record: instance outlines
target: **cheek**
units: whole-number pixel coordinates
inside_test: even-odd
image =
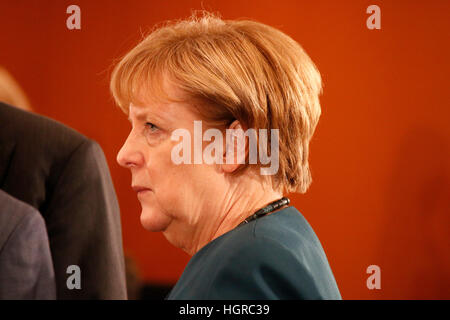
[[[150,185],[155,186],[155,188],[160,185],[163,180],[165,175],[170,171],[173,165],[171,159],[171,150],[170,143],[165,142],[155,147],[149,148],[145,156],[145,165]]]
[[[167,162],[158,166],[159,170],[154,170],[155,186],[155,199],[159,206],[163,208],[164,212],[176,219],[185,220],[190,220],[193,218],[189,216],[194,212],[198,211],[198,207],[201,202],[199,196],[203,194],[203,190],[207,184],[205,180],[200,181],[201,165],[182,164],[178,165],[171,162]]]
[[[153,190],[152,198],[147,200],[149,206],[159,207],[159,211],[163,214],[175,218],[180,218],[191,212],[196,212],[204,201],[212,200],[208,198],[209,191],[214,189],[217,178],[216,168],[211,165],[201,164],[176,164],[172,161],[171,156],[172,146],[169,145],[156,149],[150,154],[147,163],[147,175]]]
[[[154,199],[160,206],[169,210],[176,202],[185,187],[189,171],[186,165],[177,165],[171,161],[171,149],[170,144],[162,147],[159,147],[151,152],[148,157],[148,161],[146,161],[146,166],[147,176],[154,193]]]

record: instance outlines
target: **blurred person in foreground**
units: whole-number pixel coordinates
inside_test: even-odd
[[[54,120],[23,110],[31,110],[25,95],[20,87],[4,69],[0,69],[0,188],[13,197],[30,205],[39,211],[45,220],[45,226],[39,224],[40,220],[30,214],[26,215],[28,223],[22,229],[20,246],[14,246],[25,251],[15,253],[31,266],[35,262],[37,251],[25,250],[25,241],[28,232],[31,240],[39,236],[39,229],[46,226],[51,253],[53,265],[51,272],[56,279],[56,298],[61,299],[127,299],[119,206],[105,157],[101,148],[97,143],[72,129]],[[80,289],[68,287],[67,280],[73,275],[80,276]],[[15,261],[2,261],[9,267],[8,272],[0,268],[0,277],[10,277]],[[25,294],[27,286],[24,275],[22,283],[26,286],[16,288],[17,298],[34,296]],[[10,223],[16,221],[22,214],[19,209],[16,213],[9,205]],[[80,273],[75,275],[69,266],[78,266]],[[20,108],[2,102],[17,103]],[[35,248],[44,250],[35,243],[30,249]],[[34,227],[29,225],[30,221],[34,223]],[[34,295],[39,299],[43,295]]]
[[[4,68],[0,66],[0,101],[8,104],[28,111],[32,111],[32,109],[28,99],[26,95],[20,86],[10,73]]]
[[[318,96],[322,90],[320,74],[311,60],[299,44],[281,31],[260,23],[246,20],[226,21],[211,13],[204,12],[203,16],[166,24],[152,32],[119,61],[112,73],[111,90],[116,102],[128,116],[133,128],[117,156],[118,163],[132,171],[132,185],[142,206],[140,218],[142,225],[150,231],[162,231],[168,241],[193,256],[167,299],[342,299],[322,246],[311,227],[302,215],[283,195],[292,192],[305,193],[311,181],[308,159],[309,144],[321,112]],[[275,155],[274,172],[265,171],[261,163],[255,162],[255,141],[258,142],[260,160],[263,153]]]
[[[44,220],[40,214],[36,209],[25,203],[14,198],[0,189],[0,300],[37,299],[56,299],[56,289],[53,265],[50,252],[48,238]]]

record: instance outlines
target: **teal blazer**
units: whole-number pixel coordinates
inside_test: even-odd
[[[226,233],[207,244],[192,257],[179,280],[166,298],[170,300],[189,299],[230,299],[240,300],[263,299],[341,299],[340,293],[323,249],[318,239],[310,225],[297,209],[291,206],[238,227]]]

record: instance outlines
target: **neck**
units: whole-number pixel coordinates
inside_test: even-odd
[[[193,255],[208,243],[237,227],[243,221],[258,210],[264,207],[270,203],[281,198],[283,193],[275,191],[271,188],[261,188],[261,184],[254,182],[250,184],[238,184],[239,188],[230,188],[220,203],[215,202],[207,208],[204,208],[205,212],[218,214],[213,214],[205,215],[204,222],[200,221],[193,229],[191,236],[186,238],[191,239],[190,243],[185,243],[180,247],[189,254]]]
[[[174,218],[167,228],[163,232],[164,236],[173,245],[181,249],[191,256],[196,253],[207,244],[215,239],[237,227],[243,221],[258,210],[272,202],[279,199],[283,196],[281,192],[275,191],[270,183],[248,175],[242,175],[233,181],[227,180],[219,184],[214,184],[203,194],[193,201],[190,206],[186,207],[181,214]]]

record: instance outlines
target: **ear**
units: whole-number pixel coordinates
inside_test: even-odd
[[[245,164],[245,160],[248,154],[248,145],[244,130],[242,126],[238,120],[236,120],[226,129],[226,133],[225,146],[223,156],[223,165],[221,163],[222,171],[227,173],[231,173],[238,169],[240,165]]]

